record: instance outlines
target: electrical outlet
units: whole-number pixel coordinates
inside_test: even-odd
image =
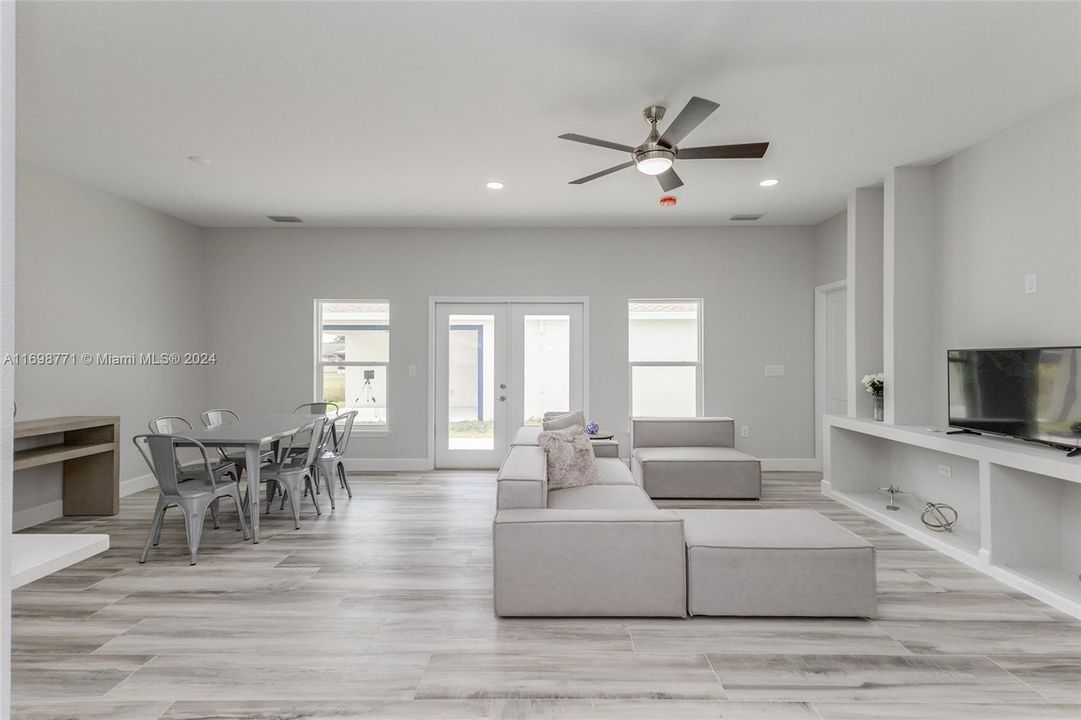
[[[416,366],[412,364],[408,366],[408,375],[411,377],[416,376]]]
[[[1038,289],[1037,274],[1035,273],[1025,275],[1024,282],[1024,286],[1025,294],[1032,294],[1037,293]]]
[[[784,376],[785,372],[785,369],[784,365],[764,365],[764,372],[765,376],[769,377]]]
[[[942,464],[938,464],[938,471],[939,475],[946,477],[952,477],[952,468],[948,465]]]
[[[749,437],[749,426],[743,424],[740,429],[740,436],[744,438]]]

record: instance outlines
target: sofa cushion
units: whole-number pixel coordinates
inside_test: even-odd
[[[619,485],[590,485],[549,491],[546,506],[550,509],[578,510],[585,509],[655,509],[654,504],[642,489],[633,484],[623,484]]]
[[[546,415],[542,422],[543,431],[558,430],[568,428],[574,426],[578,426],[584,429],[586,424],[583,411],[576,411],[549,417]]]
[[[538,435],[538,444],[546,453],[548,485],[550,489],[582,486],[595,483],[599,478],[595,457],[589,437],[579,425],[559,430],[545,430]]]
[[[544,452],[539,446],[518,446],[511,448],[497,476],[497,507],[501,509],[514,508],[545,508],[547,494],[546,465]]]
[[[621,460],[615,457],[596,457],[596,465],[598,472],[598,478],[595,484],[608,485],[637,485],[627,465]]]
[[[632,470],[636,481],[654,498],[707,498],[754,499],[761,497],[761,473],[760,462],[757,458],[729,447],[642,447],[632,450]]]

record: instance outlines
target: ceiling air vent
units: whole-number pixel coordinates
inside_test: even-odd
[[[267,217],[272,221],[278,223],[301,223],[302,221],[299,217],[293,216],[272,215]]]
[[[763,214],[738,214],[730,217],[730,221],[755,221],[760,220],[763,216]]]

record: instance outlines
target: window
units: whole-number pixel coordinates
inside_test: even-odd
[[[628,306],[628,337],[631,384],[631,417],[692,417],[700,415],[702,410],[701,300],[630,300]]]
[[[356,429],[385,430],[388,425],[388,373],[390,342],[390,320],[389,303],[384,301],[356,301],[318,300],[316,306],[317,350],[316,387],[319,400],[336,403],[342,409],[354,409],[358,411],[354,425]]]

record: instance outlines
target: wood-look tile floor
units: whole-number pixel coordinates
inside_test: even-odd
[[[661,502],[662,506],[812,507],[872,541],[879,550],[879,618],[875,621],[836,619],[498,619],[492,616],[490,523],[495,509],[493,473],[440,473],[353,476],[354,497],[318,518],[307,504],[299,532],[282,511],[263,520],[263,543],[244,543],[228,510],[219,530],[205,530],[197,567],[188,566],[181,517],[169,515],[161,543],[144,566],[136,563],[156,497],[149,491],[124,499],[121,515],[100,519],[65,519],[39,526],[32,532],[105,532],[112,537],[109,552],[15,591],[13,709],[15,718],[188,718],[624,718],[689,720],[703,718],[1001,719],[1081,717],[1081,623],[823,497],[815,474],[767,474],[763,503]]]

